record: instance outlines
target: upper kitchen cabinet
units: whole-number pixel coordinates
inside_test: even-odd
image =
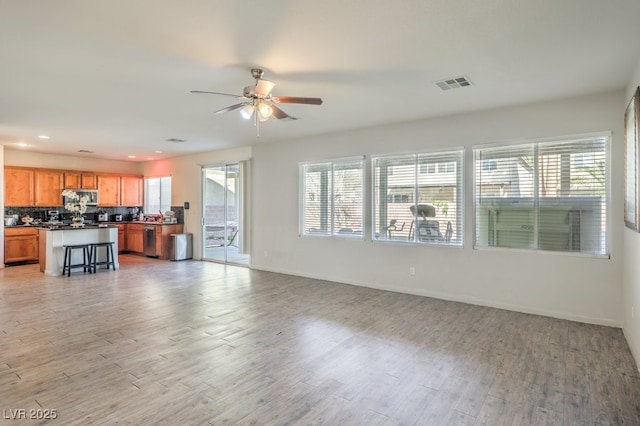
[[[81,188],[84,189],[98,189],[97,176],[93,174],[82,173],[81,178]]]
[[[121,177],[116,175],[99,174],[97,175],[98,191],[98,205],[108,207],[119,206],[121,205],[120,201],[121,197],[120,191],[121,181]]]
[[[65,177],[64,175],[65,183],[64,188],[83,189],[98,189],[97,181],[97,177],[94,173],[74,172],[65,172]]]
[[[5,206],[9,207],[32,206],[34,202],[34,170],[25,168],[5,166],[4,170],[5,192]]]
[[[121,206],[142,206],[144,202],[143,199],[143,178],[138,176],[121,176]]]
[[[63,206],[63,198],[61,193],[64,188],[64,172],[59,170],[50,170],[36,169],[34,173],[35,197],[35,206]]]

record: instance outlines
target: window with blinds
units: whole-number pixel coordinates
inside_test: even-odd
[[[153,178],[144,178],[144,211],[151,213],[164,212],[171,209],[171,176],[167,177]]]
[[[346,159],[337,161],[312,163],[304,163],[300,165],[301,192],[300,209],[300,235],[363,237],[364,209],[364,159]]]
[[[373,240],[431,244],[462,245],[463,241],[463,149],[453,151],[377,157],[372,159],[373,175]]]
[[[608,135],[567,140],[549,141],[511,146],[474,149],[475,180],[475,247],[501,247],[604,255],[608,253],[606,233],[608,187]]]

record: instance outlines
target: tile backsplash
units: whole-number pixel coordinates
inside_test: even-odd
[[[21,218],[27,216],[44,221],[50,220],[50,212],[57,211],[61,220],[70,219],[70,213],[63,207],[5,207],[4,213],[5,217],[13,215],[17,215]],[[83,216],[87,219],[97,221],[97,213],[108,213],[111,220],[111,215],[122,214],[124,221],[136,220],[141,209],[138,207],[101,207],[89,206],[86,213]],[[184,210],[183,206],[172,206],[171,209],[175,214],[178,223],[184,223]]]

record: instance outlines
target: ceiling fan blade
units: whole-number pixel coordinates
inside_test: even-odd
[[[225,93],[218,92],[204,91],[197,90],[193,90],[189,92],[191,93],[200,94],[211,94],[218,95],[229,96],[237,98],[243,98],[243,96],[242,95],[238,95]]]
[[[272,104],[270,106],[272,109],[272,114],[275,118],[280,119],[284,119],[297,120],[297,118],[289,115],[283,111],[283,110],[276,106]]]
[[[219,114],[235,110],[243,107],[250,104],[250,102],[244,102],[236,104],[235,104],[216,111],[213,113],[218,114]]]
[[[277,96],[272,98],[273,101],[279,103],[296,103],[301,104],[320,105],[323,103],[322,98],[303,97]]]
[[[256,85],[254,91],[254,93],[260,97],[266,97],[271,91],[275,85],[276,84],[272,82],[267,80],[257,79],[256,81]]]

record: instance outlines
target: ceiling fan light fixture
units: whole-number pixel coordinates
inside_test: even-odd
[[[242,95],[236,95],[228,93],[196,90],[192,90],[191,93],[219,95],[233,97],[243,100],[237,103],[215,111],[214,114],[220,114],[229,112],[239,110],[242,117],[246,120],[252,120],[259,137],[259,131],[260,123],[267,121],[271,118],[282,120],[296,120],[296,118],[289,115],[281,109],[275,104],[295,104],[318,105],[322,104],[322,98],[286,96],[272,96],[270,91],[274,88],[275,83],[271,81],[262,79],[264,72],[261,68],[253,68],[251,73],[255,80],[255,84],[244,87]]]
[[[240,111],[241,116],[245,119],[248,120],[252,117],[255,107],[251,104],[249,104],[242,108]]]
[[[273,112],[273,110],[271,106],[263,102],[261,102],[258,107],[258,113],[260,121],[267,121],[272,116]]]

